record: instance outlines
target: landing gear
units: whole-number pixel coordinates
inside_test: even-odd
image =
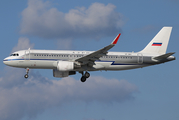
[[[81,82],[85,82],[86,81],[86,77],[84,76],[81,77]]]
[[[27,78],[28,78],[28,74],[25,74],[24,77]]]
[[[90,75],[88,72],[85,72],[85,75],[83,72],[79,72],[82,74],[81,81],[81,82],[85,82],[88,77],[89,79]]]
[[[84,76],[87,78],[91,77],[89,76],[91,75],[87,72],[86,71]]]
[[[26,74],[23,76],[27,79],[28,78],[29,68],[26,68]]]

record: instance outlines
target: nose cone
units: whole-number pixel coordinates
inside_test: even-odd
[[[10,66],[11,64],[11,62],[12,58],[10,57],[6,57],[3,61],[4,64]]]
[[[6,57],[3,61],[4,64],[8,65],[7,62],[8,64],[8,59]]]

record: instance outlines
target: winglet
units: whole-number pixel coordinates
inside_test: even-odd
[[[111,44],[115,45],[116,44],[117,44],[119,38],[121,34],[122,33],[118,34],[116,38],[115,38]]]

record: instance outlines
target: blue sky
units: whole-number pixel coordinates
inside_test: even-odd
[[[179,90],[178,83],[179,85],[178,68],[179,64],[176,60],[167,63],[140,69],[130,70],[125,71],[91,72],[91,76],[86,83],[81,83],[79,79],[82,76],[79,74],[62,79],[53,78],[52,70],[30,70],[30,76],[28,80],[24,80],[25,69],[12,68],[4,65],[2,61],[0,64],[0,120],[50,120],[48,119],[58,120],[131,120],[135,119],[140,120],[166,120],[170,119],[175,120],[179,120]],[[90,50],[97,50],[109,44],[115,38],[118,33],[122,33],[118,43],[111,51],[130,52],[134,51],[137,52],[144,48],[163,26],[172,26],[173,28],[167,52],[176,52],[174,57],[178,58],[179,30],[179,0],[150,0],[146,1],[140,0],[136,1],[122,0],[92,0],[88,1],[78,0],[71,1],[67,0],[63,1],[53,0],[26,0],[16,1],[12,0],[8,1],[0,1],[0,37],[1,61],[13,51],[30,48],[35,49],[51,49]]]

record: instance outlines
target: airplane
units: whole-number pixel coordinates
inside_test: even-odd
[[[26,70],[25,78],[28,78],[29,69],[53,69],[53,76],[59,78],[67,77],[70,75],[75,75],[77,71],[82,74],[81,82],[85,82],[90,76],[89,71],[109,71],[125,70],[145,67],[175,60],[175,56],[172,56],[175,52],[166,53],[166,52],[172,29],[172,27],[163,27],[157,34],[148,44],[144,49],[138,52],[107,52],[116,45],[121,34],[118,34],[116,38],[112,42],[112,43],[103,48],[96,51],[75,51],[53,50],[30,50],[32,49],[18,51],[13,53],[8,57],[3,60],[3,63],[7,65],[12,67],[25,68]]]

